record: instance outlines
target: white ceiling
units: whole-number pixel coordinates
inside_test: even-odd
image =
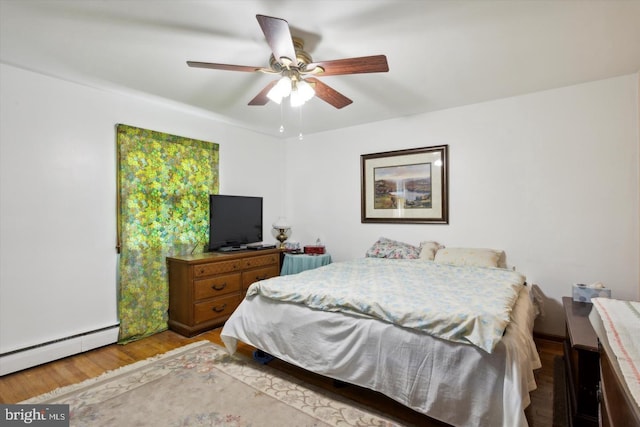
[[[302,110],[302,130],[306,134],[464,105],[638,72],[640,68],[640,1],[522,1],[318,0],[314,1],[272,0],[0,0],[0,62],[96,87],[129,92],[191,106],[221,121],[278,136],[282,109],[273,102],[264,107],[246,105],[273,77],[263,74],[189,68],[186,60],[257,66],[267,66],[270,51],[254,15],[261,14],[287,19],[294,36],[303,36],[307,50],[317,61],[383,54],[387,55],[390,71],[386,73],[320,77],[324,82],[353,100],[353,104],[339,110],[314,97]],[[286,107],[282,113],[288,136],[296,135],[300,129],[299,114]]]

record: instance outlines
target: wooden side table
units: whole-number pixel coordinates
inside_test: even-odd
[[[585,302],[576,302],[570,297],[562,297],[565,314],[566,326],[566,338],[564,344],[564,352],[569,410],[570,426],[598,426],[598,400],[597,393],[599,381],[599,353],[597,336],[590,322],[588,317],[593,305]]]

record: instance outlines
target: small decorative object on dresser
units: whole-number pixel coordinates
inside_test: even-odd
[[[169,280],[169,329],[186,336],[192,336],[223,324],[244,298],[248,287],[255,282],[279,275],[281,249],[268,249],[260,251],[244,251],[229,253],[211,253],[167,258],[167,264]]]
[[[324,245],[321,241],[319,237],[314,244],[315,245],[305,245],[304,248],[304,252],[305,254],[314,255],[319,255],[324,254],[326,253],[326,249]]]
[[[271,226],[280,233],[275,237],[280,243],[279,247],[282,249],[286,246],[284,242],[289,238],[287,234],[291,229],[291,227],[286,219],[281,217]]]
[[[598,403],[599,363],[599,353],[597,336],[589,320],[589,315],[593,307],[592,303],[574,301],[572,297],[563,297],[566,325],[566,338],[564,344],[564,356],[566,367],[566,373],[570,426],[598,426]]]
[[[308,246],[304,246],[304,253],[310,255],[321,255],[326,253],[326,249],[325,246],[321,245],[306,245]]]

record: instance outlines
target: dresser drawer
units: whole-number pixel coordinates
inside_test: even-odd
[[[194,300],[198,300],[220,296],[231,293],[240,291],[241,285],[241,273],[236,273],[217,276],[208,279],[194,280]]]
[[[270,265],[279,265],[279,254],[271,254],[269,255],[257,256],[253,257],[249,257],[242,260],[243,264],[243,268],[248,269],[246,268],[251,268]]]
[[[279,266],[277,265],[262,268],[258,268],[253,270],[243,272],[242,277],[243,285],[243,289],[246,290],[254,282],[277,276],[279,275]]]
[[[213,263],[201,264],[193,267],[193,275],[197,278],[212,275],[238,271],[241,269],[242,264],[242,260],[233,260],[229,261],[217,262]]]
[[[196,324],[212,320],[219,317],[228,317],[237,307],[241,303],[241,298],[239,294],[233,294],[228,296],[217,298],[207,301],[195,304],[194,305],[194,322]]]
[[[169,282],[169,293],[168,328],[185,336],[193,336],[223,324],[237,307],[245,296],[247,286],[256,281],[279,275],[281,249],[269,249],[258,251],[244,251],[229,253],[205,253],[171,257],[167,257],[167,267]]]

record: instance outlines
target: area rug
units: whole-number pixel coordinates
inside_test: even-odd
[[[126,366],[81,383],[61,388],[20,403],[41,404],[70,404],[70,426],[227,426],[231,427],[272,426],[395,426],[400,425],[393,420],[331,393],[304,383],[293,377],[239,355],[230,356],[225,349],[208,341],[200,341],[158,356]]]

